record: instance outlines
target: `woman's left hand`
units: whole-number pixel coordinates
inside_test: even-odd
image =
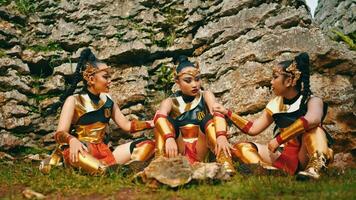
[[[272,152],[274,153],[280,145],[279,144],[276,139],[277,138],[272,139],[268,144],[268,149]]]
[[[230,149],[231,149],[235,150],[234,149],[230,143],[228,142],[227,137],[222,135],[217,138],[217,144],[215,148],[215,153],[217,157],[219,155],[222,150],[226,156],[231,157],[231,153]]]

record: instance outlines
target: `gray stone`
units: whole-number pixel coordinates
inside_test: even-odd
[[[63,64],[59,66],[54,68],[54,70],[53,74],[55,75],[59,74],[60,75],[68,76],[73,74],[74,73],[76,69],[77,63],[63,63]]]
[[[22,104],[26,104],[28,100],[27,96],[21,93],[16,90],[12,90],[10,91],[4,92],[0,92],[0,105],[4,105],[4,103],[10,100],[16,100],[17,102]]]
[[[5,131],[1,131],[0,134],[0,147],[3,149],[8,150],[16,147],[24,145],[21,139]]]
[[[144,79],[148,76],[146,68],[140,67],[131,67],[133,68],[121,69],[117,69],[113,68],[114,72],[112,76],[112,85],[110,89],[110,93],[115,101],[119,106],[123,106],[130,102],[140,102],[144,100],[147,95],[145,88],[148,82]]]
[[[315,14],[315,19],[316,21],[324,31],[329,33],[333,29],[338,29],[347,34],[355,33],[356,29],[356,23],[355,19],[356,13],[356,2],[353,0],[346,0],[342,1],[336,0],[320,0],[316,9]]]
[[[0,59],[0,75],[5,74],[6,74],[8,68],[10,68],[16,70],[22,74],[29,74],[30,71],[28,65],[22,62],[22,60],[15,58],[3,57],[1,58]]]
[[[65,88],[65,81],[63,76],[59,75],[54,75],[56,76],[51,76],[41,87],[40,94],[45,94],[53,92],[63,91]]]

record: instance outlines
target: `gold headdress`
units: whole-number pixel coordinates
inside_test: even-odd
[[[273,68],[273,70],[281,74],[288,76],[292,78],[292,86],[295,86],[297,82],[300,78],[301,72],[298,70],[297,65],[297,64],[294,60],[291,65],[287,68],[286,67],[285,72],[282,68],[278,67]]]
[[[92,66],[94,65],[88,64],[87,63],[85,70],[83,72],[83,76],[84,80],[89,81],[89,77],[93,75],[102,71],[108,71],[106,72],[110,73],[109,70],[110,68],[99,69],[99,68]]]
[[[199,64],[197,63],[196,62],[195,66],[191,66],[195,68],[193,69],[189,69],[188,71],[182,72],[177,73],[176,66],[174,69],[174,76],[177,80],[180,76],[183,76],[185,74],[191,75],[191,76],[195,77],[199,75],[200,75],[200,73]]]
[[[297,66],[297,64],[294,60],[293,62],[286,70],[286,72],[292,75],[292,86],[295,86],[300,77],[301,73],[298,69]]]

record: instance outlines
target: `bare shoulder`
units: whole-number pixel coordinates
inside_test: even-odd
[[[161,104],[161,106],[168,105],[172,105],[172,99],[169,97],[165,99],[161,102],[160,106]]]
[[[203,93],[203,97],[206,102],[215,102],[215,96],[212,92],[208,90],[204,90]]]
[[[214,97],[214,94],[209,90],[204,90],[203,93],[204,96],[209,97]]]
[[[72,96],[67,97],[65,101],[65,104],[74,104],[75,102],[76,96],[74,95],[70,95]]]
[[[308,108],[309,106],[314,107],[322,107],[323,105],[323,101],[320,97],[314,96],[310,97],[310,98],[308,102]]]

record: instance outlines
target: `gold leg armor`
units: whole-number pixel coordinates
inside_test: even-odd
[[[169,138],[175,138],[175,132],[173,127],[171,123],[168,121],[167,116],[159,114],[156,114],[156,115],[154,119],[155,128],[154,131],[156,146],[156,152],[155,157],[163,156],[164,155],[164,151],[165,141]]]
[[[153,154],[154,152],[155,146],[154,142],[150,141],[151,140],[147,140],[142,142],[138,144],[137,144],[133,151],[131,155],[131,161],[145,161],[149,159]]]
[[[78,168],[82,169],[91,175],[101,175],[105,173],[107,166],[100,162],[100,161],[89,154],[86,154],[84,157],[80,152],[79,155],[79,161],[75,163],[70,163],[72,166]]]
[[[234,145],[234,148],[237,150],[233,150],[233,154],[240,160],[244,163],[247,164],[258,164],[267,169],[275,169],[273,166],[263,161],[261,157],[258,153],[258,151],[257,147],[253,144],[249,142],[242,142],[244,143],[239,143]]]
[[[61,147],[57,147],[51,155],[50,157],[45,159],[41,161],[39,168],[40,171],[44,174],[49,174],[50,170],[51,170],[51,166],[56,166],[60,164],[62,158],[62,154],[60,148]]]
[[[154,128],[154,132],[156,147],[155,154],[155,158],[157,158],[161,156],[165,156],[164,155],[165,139],[164,141],[163,137],[160,133],[157,128]]]
[[[214,126],[223,127],[221,124],[217,125],[214,124],[214,122],[219,122],[219,119],[214,119],[209,121],[208,121],[205,127],[205,132],[210,148],[213,152],[214,150],[214,149],[217,144],[216,127]],[[231,174],[235,174],[236,173],[231,157],[225,155],[223,151],[221,151],[219,155],[216,156],[216,161],[219,163],[223,164],[223,165],[227,172]],[[224,119],[225,124],[226,126],[226,122]],[[226,127],[225,125],[225,129],[226,131]]]
[[[322,168],[325,168],[328,163],[333,160],[333,150],[328,147],[327,144],[327,140],[326,135],[323,129],[319,127],[316,127],[303,134],[302,139],[302,144],[305,145],[309,157],[309,161],[304,171],[300,171],[298,174],[297,178],[299,179],[303,179],[312,178],[316,179],[320,178],[320,172]]]

